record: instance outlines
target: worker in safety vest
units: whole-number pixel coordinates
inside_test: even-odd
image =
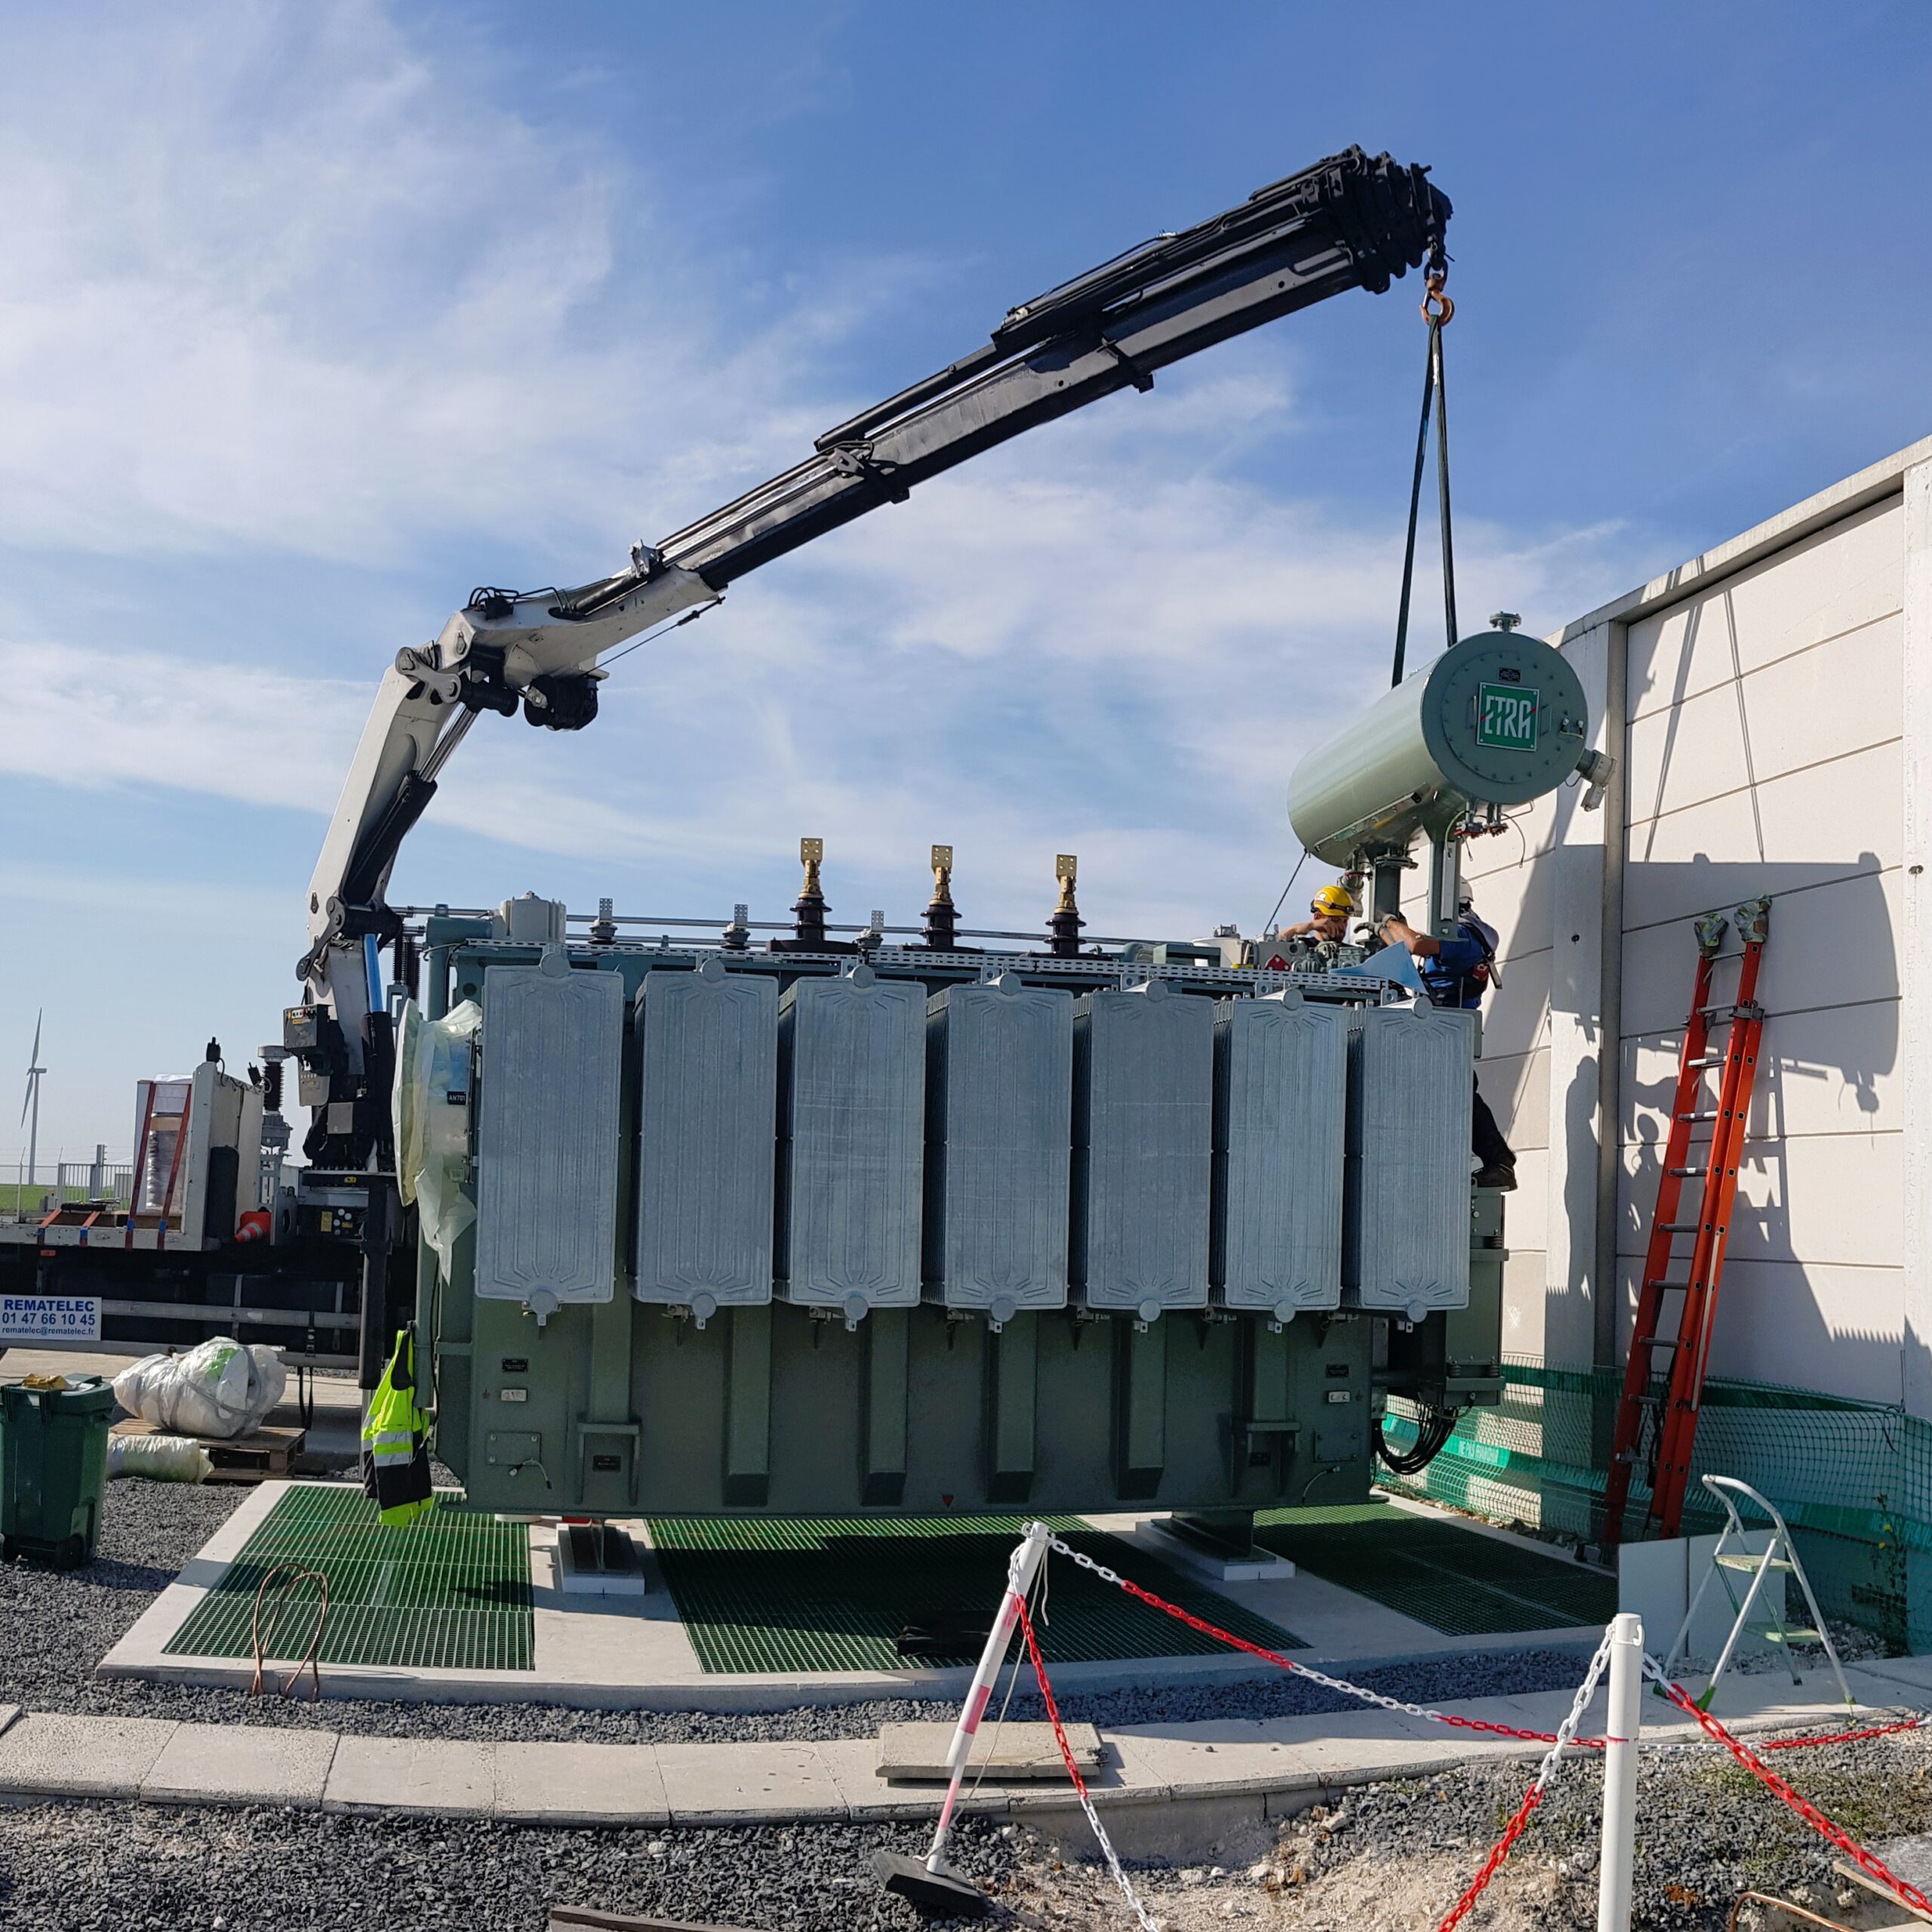
[[[1318,940],[1340,941],[1346,938],[1348,919],[1355,909],[1354,901],[1346,888],[1337,883],[1321,887],[1312,897],[1310,920],[1281,929],[1275,937],[1283,939],[1305,938]]]
[[[1434,1004],[1460,1009],[1477,1009],[1491,985],[1499,983],[1496,959],[1497,931],[1476,915],[1472,895],[1466,886],[1459,894],[1457,934],[1442,939],[1417,931],[1397,914],[1385,918],[1378,930],[1387,944],[1404,946],[1415,959],[1426,989]],[[1480,1164],[1475,1185],[1506,1192],[1515,1189],[1516,1158],[1480,1093],[1478,1083],[1472,1109],[1472,1149]]]
[[[365,1494],[378,1503],[382,1524],[393,1527],[405,1525],[433,1509],[432,1481],[426,1442],[427,1415],[417,1401],[413,1327],[399,1332],[394,1352],[377,1386],[370,1396],[361,1432],[362,1484]]]

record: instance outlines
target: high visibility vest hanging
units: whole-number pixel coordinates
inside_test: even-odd
[[[416,1401],[413,1329],[405,1328],[398,1334],[395,1350],[378,1385],[369,1398],[361,1432],[363,1488],[378,1505],[383,1524],[397,1527],[412,1521],[435,1507],[426,1438],[428,1417]]]

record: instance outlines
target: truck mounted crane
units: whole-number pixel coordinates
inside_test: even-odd
[[[1161,235],[1008,311],[985,345],[824,433],[802,462],[657,543],[638,543],[621,570],[575,588],[524,592],[481,586],[427,646],[402,649],[384,675],[309,883],[307,949],[297,966],[307,1000],[289,1014],[285,1044],[302,1064],[301,1100],[314,1111],[304,1152],[317,1168],[382,1174],[393,1166],[388,1126],[392,1047],[381,989],[378,948],[402,942],[402,921],[384,897],[401,844],[432,800],[446,762],[482,712],[515,715],[547,730],[579,731],[596,717],[601,659],[655,628],[697,614],[748,573],[885,503],[902,502],[918,484],[1025,432],[1123,389],[1149,389],[1158,371],[1199,351],[1352,288],[1380,293],[1414,267],[1441,276],[1451,203],[1426,178],[1428,170],[1352,148],[1263,188],[1233,208],[1181,232]]]

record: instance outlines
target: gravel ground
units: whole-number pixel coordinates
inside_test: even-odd
[[[548,1906],[562,1902],[771,1932],[909,1932],[918,1922],[903,1903],[877,1893],[866,1872],[872,1849],[924,1850],[917,1828],[818,1827],[732,1831],[567,1831],[411,1819],[368,1820],[291,1811],[40,1805],[0,1811],[0,1922],[81,1932],[323,1932],[323,1928],[542,1932]],[[1278,1932],[1432,1932],[1519,1801],[1528,1770],[1494,1764],[1434,1779],[1363,1787],[1335,1807],[1228,1838],[1201,1865],[1134,1866],[1137,1887],[1164,1932],[1207,1932],[1235,1923]],[[1716,1932],[1746,1887],[1803,1900],[1844,1922],[1863,1923],[1826,1846],[1738,1770],[1712,1755],[1677,1752],[1646,1760],[1640,1779],[1635,1924],[1648,1932]],[[1586,1760],[1567,1764],[1516,1850],[1469,1921],[1472,1932],[1585,1932],[1595,1924],[1600,1770]],[[1923,1875],[1932,1810],[1932,1750],[1917,1741],[1883,1740],[1805,1753],[1802,1769],[1783,1765],[1807,1795],[1908,1875]],[[1011,1826],[969,1820],[955,1841],[955,1863],[1011,1910],[1005,1923],[1097,1932],[1128,1923],[1106,1874]]]
[[[427,1704],[325,1699],[321,1703],[248,1697],[242,1691],[94,1678],[92,1668],[249,1493],[243,1485],[182,1486],[122,1480],[109,1485],[97,1561],[75,1572],[53,1574],[20,1562],[0,1567],[0,1700],[38,1710],[275,1724],[372,1734],[488,1740],[649,1742],[846,1739],[874,1737],[882,1722],[953,1718],[957,1706],[928,1700],[888,1700],[764,1713],[596,1712],[521,1704]],[[1284,1676],[1260,1682],[1195,1684],[1063,1697],[1067,1717],[1101,1725],[1309,1714],[1360,1706],[1306,1681]],[[1358,1673],[1368,1687],[1420,1702],[1571,1687],[1580,1678],[1584,1660],[1578,1652],[1543,1650],[1464,1654]],[[1043,1714],[1029,1690],[1014,1695],[1011,1715],[1029,1720]]]
[[[922,1924],[903,1901],[878,1891],[866,1868],[875,1847],[923,1854],[924,1839],[912,1828],[820,1827],[702,1832],[555,1830],[415,1819],[372,1819],[262,1809],[220,1810],[115,1805],[0,1810],[0,1923],[52,1932],[543,1932],[549,1906],[560,1903],[766,1932],[909,1932]],[[1014,1884],[1020,1848],[1018,1836],[971,1823],[955,1839],[958,1869],[1001,1890]]]
[[[1224,1841],[1211,1855],[1218,1863],[1141,1868],[1134,1875],[1144,1904],[1172,1932],[1203,1932],[1235,1924],[1288,1932],[1432,1932],[1474,1874],[1523,1795],[1532,1767],[1491,1764],[1430,1780],[1361,1787],[1337,1806]],[[1831,1869],[1835,1852],[1740,1769],[1712,1752],[1675,1752],[1644,1759],[1639,1779],[1634,1924],[1645,1932],[1717,1932],[1745,1889],[1796,1898],[1838,1920],[1863,1924],[1854,1893]],[[1567,1762],[1513,1854],[1466,1923],[1475,1932],[1585,1932],[1595,1925],[1601,1774],[1595,1763]],[[1932,1822],[1932,1747],[1914,1739],[1809,1750],[1775,1767],[1806,1797],[1908,1878],[1923,1884],[1932,1847],[1918,1837]],[[1045,1921],[1070,1928],[1126,1924],[1125,1909],[1103,1872],[1089,1865],[1061,1868],[1038,1856],[1027,1861],[1009,1895]]]

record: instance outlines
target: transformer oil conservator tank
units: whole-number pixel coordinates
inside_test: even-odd
[[[1337,735],[1303,757],[1291,778],[1287,810],[1297,838],[1315,857],[1346,867],[1364,848],[1380,844],[1404,851],[1418,832],[1436,832],[1472,803],[1509,806],[1526,804],[1559,786],[1586,754],[1589,728],[1586,700],[1576,672],[1561,653],[1537,638],[1512,631],[1491,631],[1466,638],[1382,696]]]

